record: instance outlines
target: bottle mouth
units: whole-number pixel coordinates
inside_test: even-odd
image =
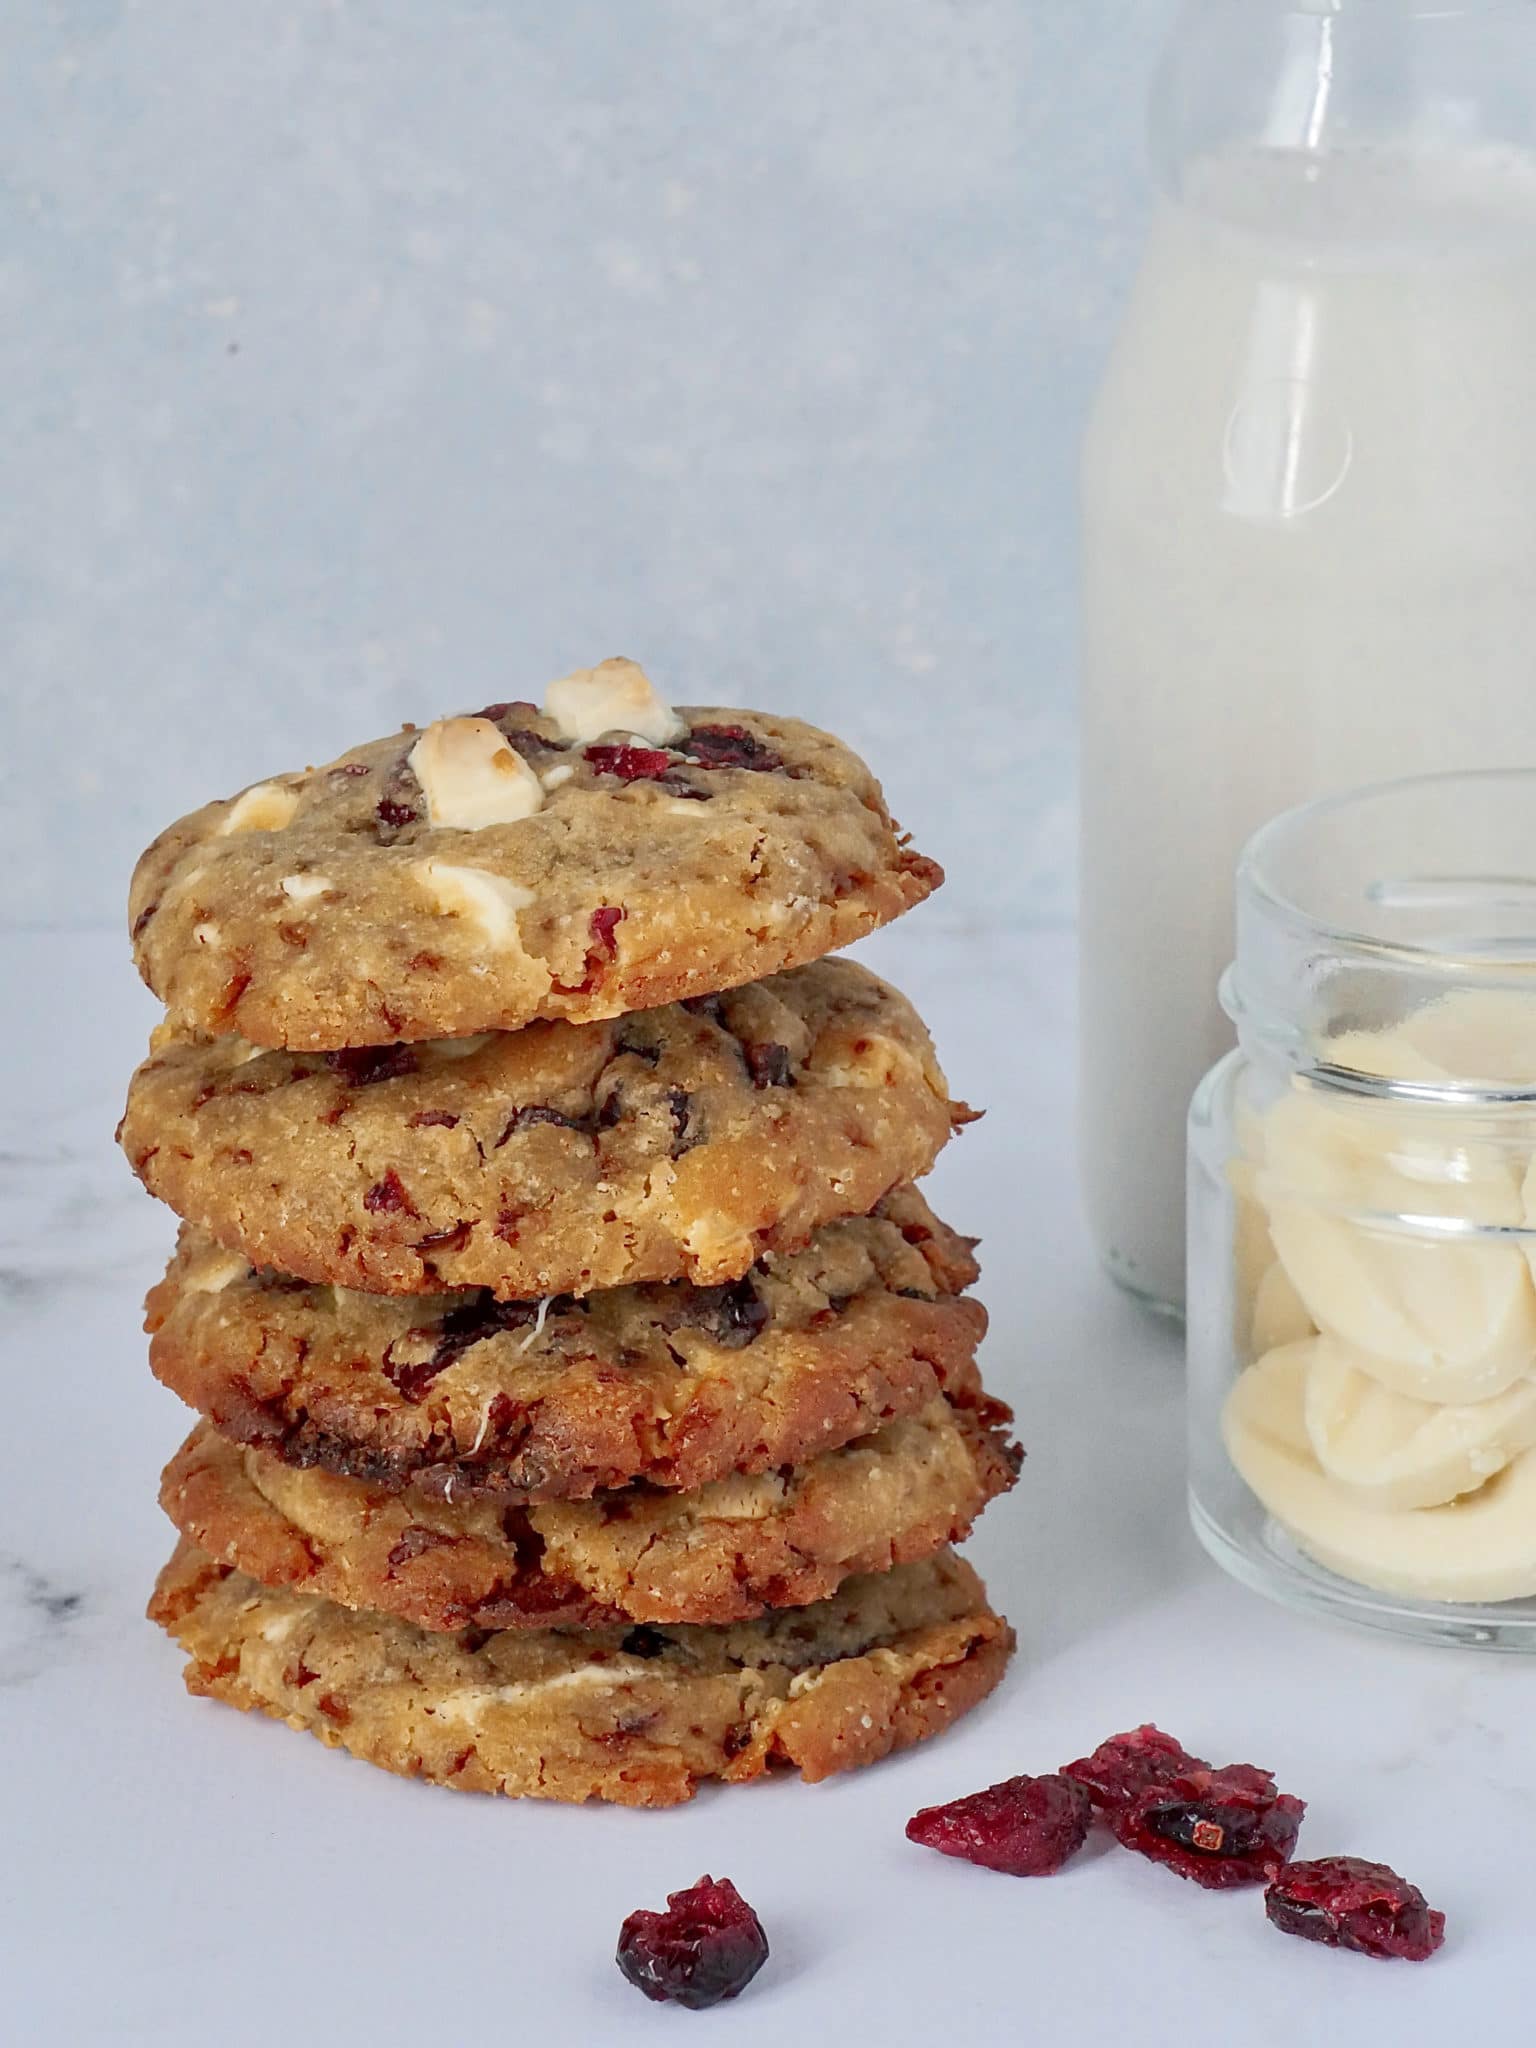
[[[1424,21],[1449,20],[1498,12],[1510,12],[1529,4],[1529,0],[1288,0],[1288,11],[1294,14],[1318,18],[1378,17],[1389,16],[1403,20]],[[1237,0],[1237,4],[1246,4],[1246,0]]]

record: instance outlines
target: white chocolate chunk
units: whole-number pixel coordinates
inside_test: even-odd
[[[1407,1598],[1481,1603],[1528,1597],[1536,1592],[1536,1450],[1524,1452],[1476,1491],[1440,1506],[1392,1511],[1373,1507],[1318,1467],[1306,1426],[1305,1405],[1309,1345],[1286,1346],[1245,1370],[1231,1391],[1223,1417],[1223,1435],[1236,1469],[1267,1510],[1318,1563],[1359,1584]]]
[[[1368,1368],[1389,1387],[1427,1399],[1458,1402],[1492,1397],[1530,1369],[1536,1354],[1536,1284],[1520,1240],[1493,1235],[1515,1229],[1524,1221],[1520,1181],[1509,1152],[1451,1108],[1373,1101],[1299,1083],[1263,1120],[1262,1164],[1255,1180],[1276,1252],[1314,1323],[1368,1355]],[[1354,1034],[1328,1048],[1340,1062],[1397,1078],[1433,1079],[1430,1061],[1398,1033]],[[1397,1218],[1418,1219],[1418,1227],[1393,1226]]]
[[[1527,1376],[1496,1397],[1472,1404],[1438,1405],[1390,1391],[1360,1367],[1344,1347],[1325,1337],[1313,1343],[1305,1396],[1305,1419],[1312,1448],[1321,1470],[1352,1489],[1362,1503],[1386,1511],[1432,1507],[1477,1489],[1519,1454],[1536,1447],[1536,1378]]]
[[[659,695],[642,669],[632,661],[614,657],[589,670],[578,670],[548,685],[543,709],[566,738],[587,744],[611,732],[624,732],[658,745],[681,737],[687,728],[672,708]]]
[[[523,820],[542,808],[544,791],[538,776],[489,719],[478,717],[461,717],[438,721],[424,730],[407,757],[426,797],[429,823],[437,829],[475,830]]]
[[[505,878],[475,868],[455,865],[431,857],[415,864],[414,871],[438,910],[445,915],[465,918],[477,924],[486,941],[493,946],[504,947],[521,944],[515,913],[535,902],[533,892]]]
[[[182,1272],[179,1283],[184,1291],[196,1293],[216,1293],[222,1291],[235,1280],[249,1272],[248,1262],[239,1255],[221,1248],[212,1248],[195,1258]]]
[[[327,876],[315,873],[295,874],[282,877],[280,885],[284,894],[293,901],[301,903],[313,900],[325,894],[333,885]]]
[[[194,926],[193,937],[198,945],[209,948],[218,947],[221,937],[219,928],[216,923],[205,921]]]
[[[1274,1348],[1315,1335],[1316,1327],[1283,1266],[1275,1259],[1259,1281],[1253,1295],[1249,1336],[1250,1356],[1257,1357]]]
[[[544,772],[540,778],[543,789],[547,792],[552,792],[573,778],[576,772],[573,765],[567,762],[557,764]]]
[[[250,830],[279,831],[290,823],[298,807],[299,795],[296,790],[278,783],[269,782],[252,786],[233,802],[218,829],[221,836]]]
[[[491,1043],[496,1034],[488,1032],[457,1038],[444,1038],[427,1041],[422,1049],[429,1050],[439,1059],[456,1060],[470,1057]]]

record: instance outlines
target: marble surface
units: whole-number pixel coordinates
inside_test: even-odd
[[[983,1235],[991,1381],[1015,1403],[1030,1455],[1018,1493],[989,1514],[972,1550],[1021,1635],[1021,1655],[1000,1695],[945,1741],[841,1783],[765,1783],[659,1815],[504,1804],[395,1781],[276,1726],[183,1695],[177,1653],[140,1616],[170,1536],[154,1505],[155,1477],[185,1422],[144,1366],[137,1304],[171,1231],[111,1150],[110,1127],[152,1014],[114,937],[13,937],[2,942],[8,1048],[0,1071],[0,1309],[7,1403],[0,1448],[0,1961],[1,2037],[21,2043],[413,2043],[656,2040],[713,2028],[739,2044],[827,2040],[844,2027],[878,2043],[1268,2044],[1440,2041],[1474,2021],[1481,2043],[1525,2041],[1536,1790],[1529,1738],[1536,1674],[1526,1663],[1366,1640],[1268,1607],[1220,1578],[1187,1534],[1181,1497],[1179,1343],[1117,1296],[1094,1269],[1078,1219],[1071,1167],[1070,951],[1060,938],[965,939],[916,916],[868,949],[928,1012],[956,1088],[990,1111],[943,1160],[932,1185],[947,1215]],[[942,1860],[905,1844],[901,1823],[914,1808],[1020,1770],[1050,1768],[1106,1733],[1150,1716],[1203,1752],[1262,1761],[1311,1802],[1305,1847],[1379,1855],[1419,1881],[1451,1918],[1447,1951],[1420,1971],[1311,1950],[1269,1930],[1255,1896],[1207,1896],[1118,1851],[1093,1850],[1055,1881],[1016,1882]],[[620,1918],[707,1870],[731,1875],[762,1912],[775,1951],[768,1971],[729,2016],[699,2022],[644,2005],[609,1960]]]

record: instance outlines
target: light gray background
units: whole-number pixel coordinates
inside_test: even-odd
[[[873,759],[899,814],[952,872],[936,914],[954,923],[1053,921],[1070,906],[1074,449],[1143,226],[1142,102],[1171,0],[273,0],[0,0],[0,392],[8,457],[0,510],[4,706],[0,923],[116,924],[131,860],[155,830],[192,804],[390,728],[514,693],[614,651],[636,655],[678,700],[759,703],[836,726]]]

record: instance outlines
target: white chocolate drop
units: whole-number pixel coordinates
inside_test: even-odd
[[[1459,1402],[1493,1397],[1530,1369],[1536,1354],[1536,1285],[1521,1243],[1491,1234],[1510,1231],[1524,1220],[1519,1178],[1506,1150],[1463,1124],[1453,1112],[1414,1109],[1299,1085],[1263,1119],[1263,1162],[1255,1180],[1276,1252],[1313,1322],[1377,1361],[1368,1368],[1388,1386],[1420,1398]],[[1434,1078],[1423,1053],[1396,1033],[1356,1034],[1338,1044],[1339,1062],[1398,1078]],[[1420,1219],[1419,1228],[1393,1227],[1398,1218]]]
[[[333,885],[327,876],[314,873],[288,875],[282,878],[280,885],[284,894],[293,901],[301,903],[313,900],[325,894]]]
[[[430,724],[412,747],[408,759],[426,798],[429,824],[438,829],[474,830],[523,820],[542,808],[544,793],[538,776],[489,719],[463,716]]]
[[[1393,1511],[1366,1505],[1354,1491],[1326,1475],[1317,1463],[1306,1425],[1307,1344],[1280,1348],[1242,1374],[1230,1394],[1223,1419],[1224,1439],[1237,1470],[1269,1512],[1318,1563],[1362,1585],[1417,1600],[1487,1602],[1536,1595],[1536,1450],[1525,1451],[1479,1489],[1440,1506]]]
[[[414,870],[435,906],[444,915],[466,918],[477,925],[488,943],[498,948],[521,944],[515,913],[532,905],[535,899],[533,892],[505,878],[477,869],[429,858],[415,864]]]
[[[1445,1405],[1423,1402],[1383,1387],[1340,1345],[1324,1337],[1313,1344],[1307,1374],[1304,1409],[1308,1436],[1320,1468],[1351,1489],[1361,1502],[1379,1509],[1398,1510],[1436,1506],[1477,1489],[1519,1454],[1536,1447],[1536,1379],[1527,1376],[1496,1397],[1472,1404]]]
[[[578,670],[548,685],[543,709],[566,738],[588,744],[611,732],[630,733],[656,746],[681,737],[687,728],[669,704],[661,698],[642,669],[632,661],[614,657],[589,670]]]
[[[1316,1334],[1316,1327],[1283,1266],[1275,1259],[1263,1275],[1254,1291],[1250,1335],[1250,1355],[1257,1357],[1272,1349]]]
[[[238,1254],[219,1247],[209,1249],[196,1257],[178,1277],[182,1291],[194,1293],[219,1293],[250,1271],[249,1263]]]
[[[297,791],[280,783],[268,782],[253,786],[234,800],[217,830],[221,836],[252,830],[275,831],[287,827],[298,808],[299,796]]]

